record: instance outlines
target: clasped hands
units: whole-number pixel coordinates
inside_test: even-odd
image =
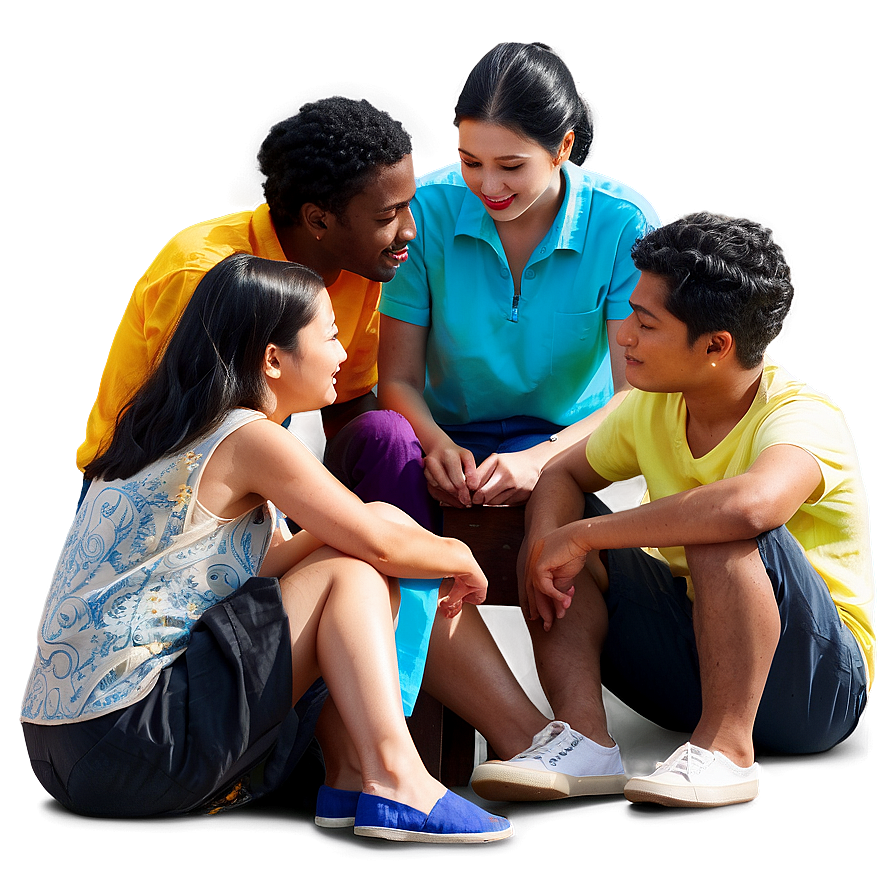
[[[436,500],[453,507],[462,508],[474,505],[495,505],[524,503],[535,486],[541,473],[543,462],[538,452],[533,449],[510,453],[492,454],[477,466],[472,452],[449,441],[444,446],[427,453],[424,459],[424,473],[430,493]]]

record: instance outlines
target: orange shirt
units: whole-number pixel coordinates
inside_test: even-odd
[[[86,438],[77,453],[77,464],[81,470],[107,446],[119,411],[150,373],[202,276],[223,258],[241,252],[273,260],[286,261],[265,203],[252,212],[241,212],[198,224],[180,232],[165,246],[136,285],[112,343],[95,402],[87,421]],[[348,355],[337,377],[337,404],[367,393],[376,385],[379,320],[378,304],[382,285],[345,270],[329,288],[341,340]]]

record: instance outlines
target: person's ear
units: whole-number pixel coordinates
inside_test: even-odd
[[[733,354],[735,347],[733,338],[728,331],[719,331],[710,335],[706,350],[707,355],[711,363],[715,366],[721,361],[726,359]]]
[[[327,223],[328,213],[313,203],[308,202],[303,205],[300,212],[300,218],[303,224],[317,240],[320,240],[327,231]]]
[[[273,344],[268,344],[264,352],[263,371],[264,375],[272,379],[279,379],[281,375],[281,366],[278,347]]]
[[[575,140],[575,134],[573,130],[569,130],[565,135],[559,149],[558,155],[553,160],[556,167],[569,159]]]

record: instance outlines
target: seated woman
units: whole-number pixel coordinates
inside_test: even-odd
[[[454,580],[440,601],[447,617],[484,598],[487,581],[467,548],[461,542],[437,538],[392,507],[365,504],[339,484],[281,423],[291,413],[322,407],[335,400],[334,377],[346,355],[338,341],[331,304],[319,276],[303,266],[236,254],[219,263],[201,280],[158,367],[120,415],[109,447],[86,470],[92,481],[63,549],[40,625],[37,654],[21,714],[33,770],[49,793],[72,811],[99,816],[175,815],[218,808],[273,791],[291,774],[315,733],[327,764],[327,784],[318,793],[317,824],[351,826],[359,835],[402,840],[481,842],[511,836],[512,826],[451,793],[427,774],[406,728],[395,648],[396,577]],[[298,536],[280,535],[275,507],[301,524]]]
[[[614,338],[638,275],[629,255],[635,241],[658,222],[645,199],[624,186],[579,168],[590,150],[592,118],[565,63],[545,45],[505,43],[491,50],[472,70],[456,105],[460,163],[420,179],[411,206],[418,230],[407,261],[383,291],[379,361],[378,404],[407,418],[425,459],[415,487],[452,506],[524,503],[548,460],[590,434],[619,399],[613,393],[625,388],[624,358]],[[366,468],[355,456],[364,450],[365,440],[356,438],[341,466],[344,480],[355,489]],[[403,421],[397,416],[356,420],[355,430],[399,429]],[[419,471],[404,458],[403,495],[376,495],[410,509],[410,471]],[[438,516],[431,512],[421,523],[438,527]]]

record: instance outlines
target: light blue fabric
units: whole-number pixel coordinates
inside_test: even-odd
[[[629,255],[635,240],[660,222],[650,205],[631,189],[568,163],[562,166],[567,188],[555,222],[524,268],[519,296],[515,292],[510,269],[493,221],[478,198],[465,185],[458,164],[421,178],[411,206],[419,235],[409,246],[409,258],[390,283],[384,284],[380,310],[384,315],[430,329],[427,346],[425,398],[438,424],[449,425],[533,415],[562,427],[570,425],[605,405],[613,393],[606,322],[625,318],[630,310],[627,303],[639,275]]]
[[[405,716],[411,715],[421,686],[431,631],[437,607],[438,593],[442,579],[411,579],[399,578],[401,600],[395,636],[402,698]]]

